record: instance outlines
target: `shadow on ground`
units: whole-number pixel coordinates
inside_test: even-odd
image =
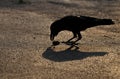
[[[56,49],[52,47],[52,46],[47,48],[46,50],[42,55],[43,57],[52,61],[59,62],[69,61],[76,60],[80,60],[84,59],[88,57],[101,56],[103,56],[107,54],[107,52],[83,52],[78,50],[79,48],[77,46],[71,45],[70,48],[69,48],[65,50],[60,51],[56,51],[53,49]],[[72,50],[73,46],[75,48],[76,49]]]

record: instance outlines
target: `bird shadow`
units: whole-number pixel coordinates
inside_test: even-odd
[[[74,60],[80,60],[84,59],[88,57],[103,56],[107,54],[107,52],[87,52],[79,51],[78,48],[79,50],[78,44],[70,44],[69,43],[70,47],[64,50],[60,51],[56,51],[53,49],[56,49],[52,46],[47,48],[46,50],[42,55],[43,57],[49,60],[57,62],[71,61]],[[64,42],[64,44],[67,44],[68,46],[68,44]]]

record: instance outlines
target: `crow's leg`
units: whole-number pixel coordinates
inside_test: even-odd
[[[80,32],[76,34],[78,34],[78,39],[81,40],[82,38],[82,36]]]
[[[68,40],[67,42],[69,42],[73,39],[77,37],[77,33],[73,32],[71,33],[73,33],[73,37]]]
[[[81,33],[79,32],[77,32],[78,38],[75,42],[79,41],[82,37]]]

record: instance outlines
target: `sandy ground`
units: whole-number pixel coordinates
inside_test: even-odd
[[[16,0],[1,0],[0,3],[0,79],[120,79],[120,0],[25,0],[29,3],[20,5],[16,4]],[[98,18],[110,18],[114,20],[115,24],[114,25],[106,26],[100,26],[88,29],[87,30],[82,32],[82,34],[83,38],[80,40],[78,45],[73,46],[73,49],[68,49],[72,46],[69,45],[61,44],[55,47],[51,47],[51,42],[49,38],[50,30],[50,24],[55,21],[55,20],[67,15],[78,15],[76,16],[83,15],[92,16]],[[65,32],[60,32],[58,36],[54,39],[56,40],[63,41],[67,41],[71,36],[72,38],[72,33],[67,31],[63,31]]]

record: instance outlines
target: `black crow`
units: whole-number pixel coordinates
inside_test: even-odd
[[[115,23],[110,19],[100,19],[92,17],[86,16],[66,16],[62,18],[58,20],[57,20],[51,24],[50,28],[51,32],[50,36],[50,40],[53,41],[55,36],[57,36],[60,31],[62,31],[67,30],[72,32],[73,33],[73,37],[68,41],[72,40],[72,39],[77,37],[77,41],[81,39],[82,37],[80,33],[80,31],[83,31],[87,29],[88,28],[100,25],[110,25]]]

